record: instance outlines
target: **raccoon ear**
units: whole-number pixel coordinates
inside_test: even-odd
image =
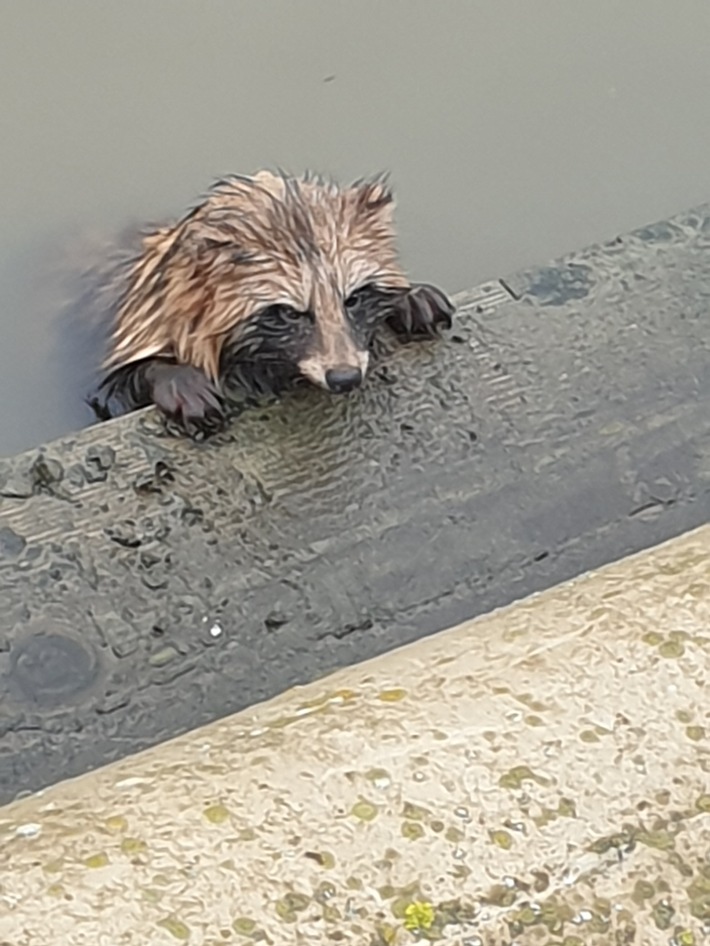
[[[370,181],[357,182],[353,188],[357,210],[361,215],[369,217],[375,215],[385,216],[389,219],[393,214],[395,202],[393,191],[384,176]]]
[[[377,178],[376,180],[366,181],[359,181],[351,187],[354,216],[364,227],[369,228],[374,225],[383,226],[388,229],[392,227],[394,215],[394,195],[391,188],[385,179]]]
[[[262,170],[253,175],[253,181],[273,196],[282,199],[286,191],[286,187],[285,176],[281,174],[276,174],[268,170]]]

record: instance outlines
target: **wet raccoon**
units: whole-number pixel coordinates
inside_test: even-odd
[[[335,394],[351,391],[364,382],[374,335],[385,324],[404,340],[435,337],[442,327],[450,327],[454,308],[445,294],[431,285],[410,283],[398,263],[393,222],[394,199],[383,178],[357,182],[346,189],[309,175],[299,179],[264,171],[252,177],[232,176],[215,184],[202,202],[176,223],[144,234],[140,251],[123,267],[122,289],[113,307],[113,330],[98,396],[91,403],[99,418],[111,417],[111,402],[128,411],[153,403],[188,433],[206,435],[225,425],[225,396],[233,389],[255,394],[278,394],[299,380],[307,380]]]

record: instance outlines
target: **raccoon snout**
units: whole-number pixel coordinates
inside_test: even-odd
[[[325,379],[328,390],[333,393],[346,393],[360,386],[363,380],[363,372],[358,366],[340,365],[325,371]]]

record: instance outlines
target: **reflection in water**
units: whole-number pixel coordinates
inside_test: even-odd
[[[7,5],[0,34],[0,123],[3,129],[0,237],[0,452],[11,453],[85,423],[90,417],[81,400],[87,356],[72,352],[70,371],[56,354],[57,322],[62,293],[45,274],[45,257],[56,254],[71,232],[95,229],[106,237],[130,222],[174,214],[221,173],[280,165],[297,172],[309,166],[346,179],[389,167],[397,190],[404,261],[411,271],[453,291],[688,207],[710,195],[710,59],[706,56],[710,9],[691,0],[670,5],[662,0],[522,3],[518,0],[448,0],[444,3],[379,4],[372,0],[335,5],[326,0],[240,4],[222,0],[198,6],[189,0],[126,0],[118,5],[66,0],[60,5]]]

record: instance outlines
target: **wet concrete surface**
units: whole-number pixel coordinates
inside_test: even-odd
[[[96,427],[0,465],[0,542],[3,613],[0,622],[0,795],[4,800],[121,757],[347,665],[376,655],[709,521],[710,511],[710,208],[705,206],[548,265],[460,295],[456,325],[447,342],[392,351],[357,396],[336,400],[309,390],[271,406],[247,412],[219,439],[200,446],[167,437],[152,412]]]
[[[449,946],[700,946],[710,937],[710,706],[706,697],[710,667],[709,526],[495,612],[337,674],[0,810],[0,925],[4,946],[105,946],[329,943],[394,946],[433,941]]]
[[[575,0],[407,0],[406,4],[373,0],[275,0],[241,3],[230,0],[123,0],[119,3],[64,0],[60,3],[4,3],[0,33],[0,127],[3,137],[0,208],[0,456],[11,456],[92,422],[83,400],[97,362],[65,328],[64,307],[71,309],[81,287],[59,277],[90,260],[92,251],[120,237],[124,227],[169,219],[182,213],[219,176],[278,166],[299,174],[309,168],[345,181],[389,169],[398,199],[397,219],[403,263],[412,276],[457,292],[710,199],[710,56],[710,7],[699,0]]]

